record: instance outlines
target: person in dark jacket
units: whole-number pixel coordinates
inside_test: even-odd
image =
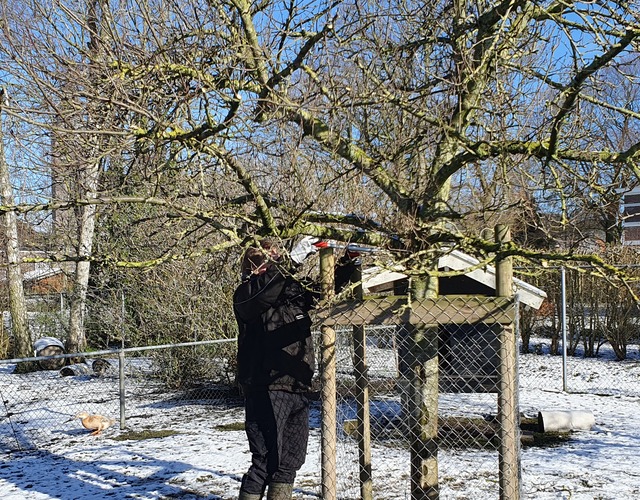
[[[315,360],[309,313],[318,298],[313,285],[296,278],[295,272],[307,256],[317,251],[316,238],[304,237],[292,250],[289,259],[281,255],[278,247],[269,241],[263,241],[260,245],[246,249],[242,265],[242,282],[235,291],[233,299],[234,311],[238,325],[237,378],[245,397],[245,427],[252,456],[251,466],[242,479],[239,500],[260,500],[267,489],[267,500],[291,500],[294,480],[297,472],[305,462],[308,437],[309,402],[307,398],[315,368]],[[339,276],[346,282],[354,267],[353,261],[342,258]]]

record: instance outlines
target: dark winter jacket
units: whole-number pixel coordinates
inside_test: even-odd
[[[276,265],[271,265],[264,274],[252,276],[240,284],[234,294],[234,311],[239,328],[237,361],[238,381],[245,392],[260,389],[283,390],[295,392],[307,392],[311,387],[311,382],[315,368],[315,358],[309,313],[319,296],[310,283],[305,283],[298,280],[290,273],[282,270]],[[346,281],[354,266],[342,267],[340,276],[345,276],[340,281]]]

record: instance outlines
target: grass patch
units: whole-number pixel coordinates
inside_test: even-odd
[[[179,434],[179,431],[169,430],[145,430],[141,431],[132,431],[120,434],[112,439],[117,441],[134,440],[141,440],[161,438],[168,437]]]
[[[243,431],[245,430],[245,426],[244,422],[233,422],[233,423],[218,425],[215,428],[219,430],[226,431]]]

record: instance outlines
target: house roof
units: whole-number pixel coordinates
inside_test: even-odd
[[[457,271],[471,270],[462,274],[474,280],[491,288],[496,289],[495,267],[489,266],[473,269],[481,262],[471,256],[456,250],[454,250],[439,258],[438,268]],[[401,269],[391,270],[373,267],[363,271],[363,289],[367,292],[372,292],[377,288],[407,278]],[[547,295],[543,290],[514,277],[513,284],[513,291],[521,302],[538,310]]]
[[[56,267],[39,267],[37,269],[23,273],[23,281],[37,281],[43,279],[63,273],[63,269]]]

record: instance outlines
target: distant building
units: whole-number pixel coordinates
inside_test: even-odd
[[[27,294],[44,295],[62,293],[69,291],[70,284],[68,277],[68,264],[62,263],[38,262],[22,262],[21,268],[24,287]],[[20,250],[20,257],[24,259],[46,258],[46,253],[34,250]],[[7,270],[6,266],[0,266],[0,286],[6,286],[7,276]],[[6,258],[0,250],[0,262],[6,262]]]
[[[51,265],[47,263],[36,265],[34,269],[23,273],[23,281],[26,292],[30,294],[39,295],[57,294],[69,291],[70,284],[67,275],[62,268]]]
[[[64,293],[68,292],[71,286],[68,277],[73,270],[73,264],[65,262],[49,262],[50,252],[43,250],[49,247],[51,233],[39,226],[31,224],[27,221],[18,219],[17,223],[20,265],[25,292],[30,295],[44,295]],[[0,295],[5,294],[8,276],[7,271],[8,260],[6,252],[7,241],[4,229],[0,220],[0,228],[4,230],[0,232]]]
[[[622,197],[622,227],[623,231],[622,242],[625,245],[640,245],[640,186],[625,192]]]

